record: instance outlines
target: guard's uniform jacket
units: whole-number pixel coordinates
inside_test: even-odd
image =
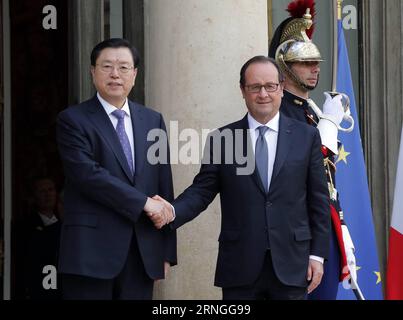
[[[348,268],[345,268],[347,261],[345,249],[341,229],[341,225],[344,224],[343,217],[343,212],[342,212],[338,196],[333,190],[335,187],[335,158],[333,153],[329,149],[322,145],[322,153],[324,157],[324,165],[325,165],[329,189],[329,193],[331,201],[331,205],[332,229],[336,236],[340,253],[340,280],[345,279],[348,274]],[[319,120],[317,116],[306,100],[293,94],[286,90],[284,90],[284,95],[280,109],[281,112],[288,117],[304,122],[316,127]]]

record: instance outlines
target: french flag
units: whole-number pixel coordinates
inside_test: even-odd
[[[392,217],[389,240],[389,250],[387,270],[386,297],[389,300],[403,300],[403,129],[402,132],[396,180]]]

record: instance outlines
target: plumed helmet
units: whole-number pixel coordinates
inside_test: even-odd
[[[314,0],[295,0],[290,3],[287,10],[291,13],[291,17],[282,22],[276,31],[271,42],[269,52],[269,56],[275,59],[284,73],[290,76],[300,85],[306,87],[292,72],[287,64],[294,62],[304,62],[315,61],[319,62],[323,61],[319,50],[315,44],[311,40],[314,28],[313,20],[315,15],[315,4]]]

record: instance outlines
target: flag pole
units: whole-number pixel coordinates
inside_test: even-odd
[[[338,59],[338,49],[339,45],[338,40],[338,24],[342,19],[342,2],[345,0],[334,0],[333,3],[333,63],[332,86],[332,93],[337,94],[337,85]],[[357,300],[366,300],[359,286],[357,281],[351,277],[350,284],[351,288],[355,295]]]
[[[338,55],[339,43],[338,25],[342,18],[342,2],[345,0],[334,0],[333,3],[333,53],[332,80],[332,84],[331,91],[327,93],[329,93],[332,98],[340,94],[343,98],[344,103],[342,102],[343,106],[345,110],[344,120],[352,125],[348,128],[343,128],[339,126],[338,127],[339,130],[347,133],[351,132],[354,128],[354,120],[350,112],[350,98],[345,94],[337,91],[337,83],[339,58]]]
[[[343,0],[334,0],[333,3],[333,59],[332,80],[332,92],[336,92],[337,88],[337,79],[338,57],[338,21],[342,19],[342,4]]]

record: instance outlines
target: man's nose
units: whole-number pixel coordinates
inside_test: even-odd
[[[119,71],[118,67],[119,68],[118,66],[114,66],[112,69],[111,73],[110,74],[111,76],[115,78],[115,77],[119,77],[120,75],[119,76]]]
[[[261,86],[259,93],[259,96],[262,97],[267,97],[268,95],[268,93],[264,86]]]

